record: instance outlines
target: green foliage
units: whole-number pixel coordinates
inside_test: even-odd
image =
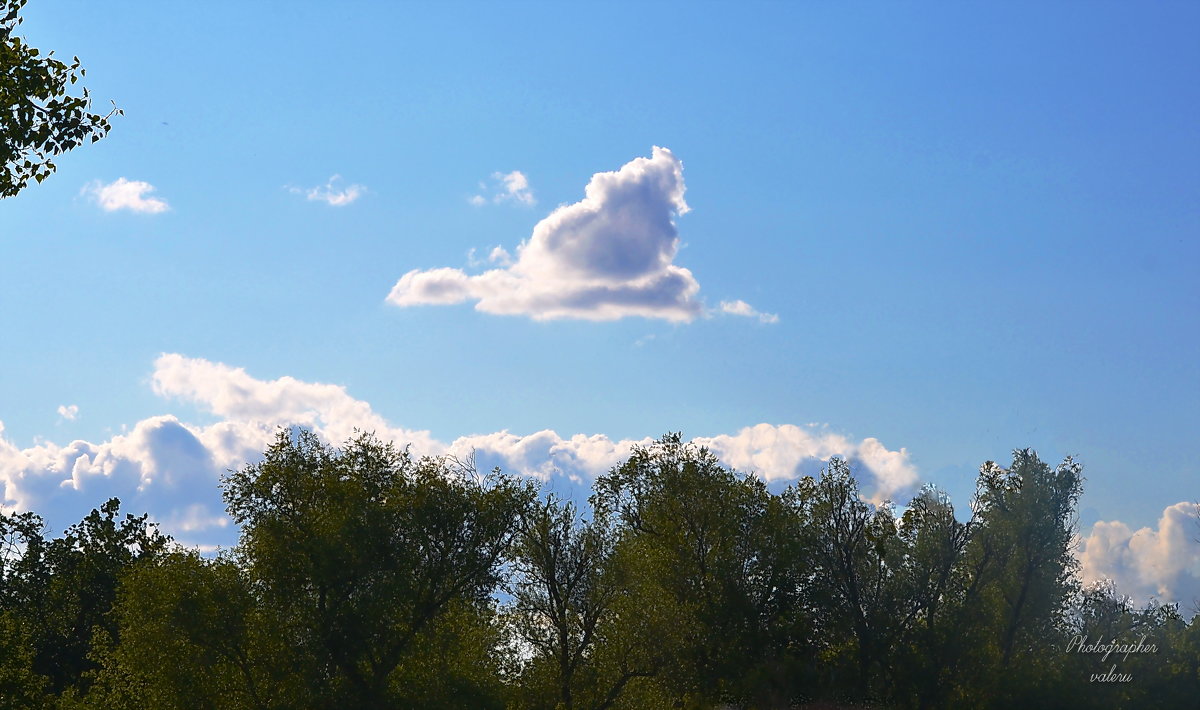
[[[793,585],[797,532],[790,511],[755,478],[724,469],[711,452],[683,442],[679,434],[670,434],[648,448],[636,448],[627,462],[597,480],[594,504],[600,515],[616,515],[624,527],[615,552],[631,592],[618,608],[620,621],[636,634],[634,643],[643,655],[642,671],[656,671],[656,680],[677,697],[688,697],[693,704],[707,704],[772,694],[789,673],[788,628],[797,599]]]
[[[106,115],[90,113],[91,101],[87,88],[83,88],[79,96],[71,95],[72,87],[86,72],[77,56],[69,63],[54,58],[54,52],[43,54],[14,33],[22,21],[19,13],[27,0],[4,0],[0,5],[0,136],[0,158],[4,168],[0,172],[0,198],[18,194],[33,179],[40,183],[57,169],[51,158],[91,141],[95,142],[106,136],[110,128],[109,118],[122,112],[115,108]]]
[[[176,551],[126,574],[113,613],[121,630],[120,644],[98,650],[101,669],[90,702],[110,707],[194,708],[259,708],[286,707],[297,695],[289,686],[295,682],[278,671],[287,665],[282,642],[272,631],[273,624],[253,597],[249,579],[243,570],[228,557],[207,561],[194,552]]]
[[[985,690],[987,699],[976,704],[992,707],[1008,707],[1043,695],[1059,665],[1065,661],[1065,619],[1076,590],[1076,561],[1071,550],[1075,507],[1082,489],[1081,466],[1069,459],[1052,470],[1030,450],[1015,451],[1012,465],[1007,470],[991,462],[985,463],[979,474],[970,540],[964,554],[966,578],[957,626],[974,630],[976,637],[956,650],[960,683]]]
[[[641,449],[596,481],[589,515],[552,496],[538,501],[533,485],[445,458],[417,458],[363,434],[334,449],[307,432],[282,432],[260,462],[230,474],[223,483],[230,512],[243,529],[240,547],[212,559],[173,547],[142,516],[119,519],[114,499],[53,539],[33,513],[0,514],[0,708],[282,710],[293,708],[495,708],[565,710],[806,707],[812,701],[874,708],[1192,708],[1200,694],[1200,620],[1186,621],[1172,605],[1135,608],[1109,585],[1079,589],[1071,547],[1082,470],[1071,459],[1052,469],[1030,451],[1017,451],[1008,469],[987,462],[981,469],[970,520],[960,521],[945,493],[926,487],[897,518],[890,504],[865,501],[848,462],[834,458],[818,478],[805,477],[778,495],[674,434]],[[1080,643],[1152,644],[1155,651],[1108,659],[1078,649]],[[1112,668],[1129,679],[1118,684],[1095,681]]]
[[[337,451],[323,444],[311,432],[282,433],[261,462],[230,475],[225,482],[230,515],[244,528],[239,551],[259,599],[278,625],[277,632],[295,652],[292,662],[310,680],[308,707],[395,707],[398,701],[391,680],[394,671],[416,653],[415,642],[456,600],[483,605],[497,584],[500,560],[535,492],[532,486],[497,473],[484,480],[470,468],[450,459],[412,459],[407,453],[362,434]]]
[[[858,700],[876,696],[888,669],[884,665],[921,610],[921,596],[914,592],[912,574],[906,574],[909,560],[909,538],[902,535],[889,505],[873,506],[863,501],[849,466],[845,460],[834,458],[818,480],[802,479],[786,496],[810,536],[805,593],[811,613],[811,621],[823,662],[838,675],[852,675],[857,681],[844,692]]]
[[[532,708],[607,708],[617,701],[630,681],[650,675],[650,667],[622,646],[622,630],[617,623],[617,598],[624,587],[614,560],[615,533],[611,521],[605,517],[589,522],[582,521],[574,505],[551,498],[528,515],[512,549],[512,571],[507,586],[513,600],[505,615],[515,639],[514,656],[522,657],[518,706]]]
[[[396,707],[427,708],[431,710],[450,710],[461,708],[484,710],[505,708],[507,691],[501,669],[502,659],[497,651],[504,644],[503,629],[493,602],[474,603],[458,599],[449,604],[433,622],[425,627],[413,642],[413,650],[391,676],[391,686],[396,698]]]
[[[27,627],[16,614],[10,611],[1,611],[0,616],[0,710],[33,710],[45,706],[47,699],[45,691],[46,679],[33,669],[33,645]]]
[[[8,611],[27,636],[34,672],[46,678],[49,692],[58,694],[71,687],[85,693],[96,665],[90,655],[93,636],[98,629],[115,641],[120,635],[111,611],[116,598],[119,579],[130,569],[163,553],[169,541],[143,516],[118,519],[119,500],[113,498],[66,531],[62,538],[44,540],[39,520],[30,516],[9,516],[0,528],[17,531],[24,549],[6,568],[2,586],[4,606],[0,611]]]
[[[1076,707],[1186,707],[1200,696],[1200,649],[1196,644],[1200,639],[1200,623],[1194,620],[1190,625],[1181,617],[1175,605],[1152,604],[1137,609],[1110,584],[1101,583],[1083,590],[1076,604],[1073,634],[1066,644],[1073,651],[1067,654],[1069,675],[1076,681],[1071,690]],[[1118,651],[1106,657],[1101,653],[1082,652],[1080,647],[1085,644],[1099,645],[1114,644],[1136,645],[1143,650],[1127,654]],[[1129,681],[1110,682],[1096,678],[1118,678],[1128,675]]]

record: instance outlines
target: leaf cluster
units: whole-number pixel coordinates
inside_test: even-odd
[[[0,142],[0,198],[14,196],[27,186],[31,179],[40,183],[57,169],[52,158],[86,143],[99,141],[109,133],[111,117],[124,113],[115,106],[106,114],[92,113],[90,93],[85,86],[75,95],[72,87],[87,74],[77,55],[68,62],[56,58],[53,51],[44,54],[15,33],[23,21],[20,12],[27,0],[4,0],[0,5]]]

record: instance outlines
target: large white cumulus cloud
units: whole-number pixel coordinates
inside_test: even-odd
[[[45,442],[21,449],[5,438],[0,424],[0,506],[43,513],[57,530],[79,519],[86,511],[113,495],[121,498],[128,510],[149,512],[170,533],[191,544],[232,544],[237,536],[224,514],[218,487],[221,474],[257,460],[280,427],[304,426],[331,443],[340,444],[359,428],[400,444],[411,444],[415,454],[475,456],[480,463],[551,482],[561,479],[583,485],[626,458],[634,446],[650,444],[651,439],[614,439],[602,434],[563,436],[549,429],[523,435],[506,431],[461,436],[450,442],[438,441],[427,431],[395,427],[364,401],[352,397],[343,387],[282,377],[274,380],[257,379],[240,368],[177,354],[164,354],[155,361],[150,384],[158,395],[191,403],[218,417],[218,422],[202,425],[184,422],[172,415],[152,416],[104,442],[74,441],[63,446]],[[891,451],[872,438],[856,441],[822,427],[760,424],[734,433],[693,440],[711,449],[727,465],[756,474],[771,482],[795,479],[836,455],[858,462],[866,491],[876,498],[889,497],[911,486],[917,476],[904,450]]]
[[[593,174],[582,201],[559,207],[536,225],[530,238],[519,246],[514,263],[472,276],[457,268],[413,269],[399,278],[386,300],[396,306],[443,305],[475,300],[477,310],[494,314],[521,315],[540,320],[569,318],[604,321],[637,316],[687,322],[706,312],[698,296],[700,286],[690,271],[673,263],[679,247],[675,218],[688,212],[681,162],[666,148],[654,147],[650,158],[638,157],[616,171]]]
[[[45,442],[22,450],[6,439],[0,424],[0,508],[38,511],[55,530],[61,530],[110,497],[119,497],[127,511],[150,512],[156,520],[177,518],[186,511],[193,524],[179,528],[186,533],[179,539],[199,543],[212,542],[203,535],[197,537],[191,533],[228,526],[216,483],[222,471],[239,466],[263,448],[268,432],[249,432],[226,421],[206,427],[184,424],[171,414],[144,419],[127,432],[100,443],[77,440],[63,446]],[[222,544],[232,544],[234,537],[225,534],[214,540]]]
[[[1099,521],[1094,524],[1088,537],[1082,540],[1080,552],[1081,575],[1085,584],[1112,579],[1119,593],[1130,595],[1139,604],[1153,598],[1163,602],[1180,602],[1182,611],[1190,611],[1200,605],[1200,544],[1199,505],[1188,502],[1179,502],[1165,508],[1156,528],[1144,527],[1135,531],[1121,521]]]

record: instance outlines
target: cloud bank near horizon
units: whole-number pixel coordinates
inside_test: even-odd
[[[1164,508],[1156,528],[1144,527],[1135,531],[1122,521],[1097,521],[1088,536],[1080,541],[1081,576],[1084,583],[1088,584],[1112,580],[1118,593],[1130,596],[1136,604],[1143,604],[1152,599],[1162,602],[1180,602],[1180,612],[1200,611],[1200,535],[1200,505],[1192,502],[1179,502]]]
[[[628,457],[634,446],[650,444],[652,438],[615,440],[603,434],[560,435],[551,428],[523,435],[504,431],[460,436],[449,443],[434,438],[429,431],[396,426],[338,385],[308,382],[286,376],[271,380],[257,379],[241,368],[178,354],[165,354],[156,359],[149,383],[157,395],[199,407],[218,419],[210,424],[189,423],[172,414],[147,417],[128,430],[100,443],[77,440],[63,446],[47,441],[22,449],[6,439],[0,423],[0,507],[37,511],[59,531],[111,496],[120,497],[126,510],[149,513],[167,531],[188,545],[234,544],[237,534],[225,514],[217,484],[222,474],[258,460],[281,427],[308,427],[329,443],[341,444],[357,430],[373,431],[381,439],[411,444],[415,454],[467,457],[550,483],[567,480],[583,485]],[[819,426],[774,425],[762,423],[731,433],[691,440],[710,449],[728,466],[757,475],[769,482],[786,482],[812,472],[834,455],[855,462],[865,492],[877,500],[910,492],[918,478],[906,450],[889,450],[874,437],[857,441]]]
[[[603,434],[561,435],[551,429],[524,434],[502,431],[461,436],[449,442],[440,441],[428,431],[397,426],[338,385],[305,381],[286,376],[271,380],[256,378],[241,368],[178,354],[164,354],[155,361],[149,384],[158,396],[202,408],[218,420],[209,424],[188,423],[171,414],[146,417],[125,431],[99,443],[77,440],[61,446],[45,440],[23,449],[6,439],[0,422],[0,509],[34,510],[45,517],[52,529],[59,532],[111,496],[120,497],[127,512],[146,512],[179,541],[205,549],[236,543],[237,531],[225,514],[217,483],[224,473],[256,461],[281,427],[307,427],[329,443],[341,444],[358,429],[375,432],[381,439],[411,444],[415,454],[475,457],[477,461],[554,485],[585,485],[628,457],[634,446],[651,444],[652,438],[615,440]],[[865,494],[872,500],[904,500],[918,485],[918,476],[906,449],[892,450],[873,437],[856,440],[822,426],[760,423],[731,433],[690,439],[710,449],[726,466],[756,475],[770,483],[785,483],[816,472],[834,455],[853,462]],[[1195,540],[1200,507],[1183,501],[1165,508],[1156,528],[1133,530],[1121,521],[1098,521],[1080,542],[1081,577],[1085,584],[1109,579],[1140,604],[1150,599],[1181,602],[1184,612],[1200,599],[1200,544]]]
[[[608,321],[634,316],[687,323],[707,313],[698,296],[700,286],[690,270],[673,263],[680,243],[674,219],[688,212],[681,161],[667,148],[653,146],[651,158],[637,157],[616,171],[595,173],[586,187],[584,200],[557,208],[535,226],[530,238],[519,245],[513,261],[473,276],[458,268],[413,269],[401,276],[385,300],[393,306],[446,305],[474,301],[476,310],[497,315],[525,316],[536,320],[573,319]],[[508,192],[528,187],[523,175],[515,172],[504,177]]]

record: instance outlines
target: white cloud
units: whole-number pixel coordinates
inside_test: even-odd
[[[167,202],[158,198],[145,196],[157,188],[146,182],[129,180],[121,176],[115,181],[106,185],[94,180],[83,188],[82,193],[90,195],[103,210],[110,212],[123,209],[141,213],[160,213],[169,209]]]
[[[415,454],[477,456],[483,471],[496,464],[504,470],[545,480],[588,481],[625,459],[635,445],[648,445],[652,439],[614,440],[602,434],[562,436],[550,429],[523,435],[506,431],[461,436],[446,444],[427,432],[397,427],[338,385],[306,382],[285,376],[272,380],[257,379],[240,368],[177,354],[164,354],[155,361],[150,383],[157,394],[199,406],[219,419],[208,426],[186,423],[171,415],[152,416],[137,423],[131,430],[99,443],[76,440],[62,447],[45,441],[23,450],[5,439],[0,424],[0,505],[53,514],[52,524],[60,530],[112,495],[120,497],[129,511],[149,512],[169,534],[182,534],[191,545],[231,544],[237,535],[225,519],[217,483],[224,472],[257,460],[280,426],[307,426],[328,442],[341,443],[357,429],[375,432],[381,439],[411,444]],[[852,440],[819,427],[759,424],[733,434],[694,439],[717,454],[726,464],[777,482],[795,479],[836,455],[858,462],[866,490],[882,498],[916,481],[906,450],[890,451],[873,439]]]
[[[720,311],[724,313],[743,317],[756,318],[762,323],[771,324],[777,323],[779,319],[778,315],[774,314],[760,312],[744,301],[739,300],[733,301],[722,301],[719,307]]]
[[[355,201],[366,192],[366,188],[358,184],[353,184],[342,187],[335,186],[342,180],[340,174],[331,176],[326,185],[310,188],[289,187],[290,191],[297,194],[304,194],[307,200],[324,202],[331,206],[345,206]]]
[[[327,442],[341,443],[357,429],[375,432],[382,439],[412,444],[414,454],[476,456],[484,471],[497,464],[504,470],[545,480],[583,484],[625,459],[635,445],[648,445],[652,439],[612,439],[602,434],[563,436],[549,429],[521,435],[507,431],[461,436],[446,444],[426,431],[398,427],[338,385],[307,382],[287,376],[265,381],[226,364],[166,353],[155,361],[150,383],[157,394],[201,407],[218,420],[206,425],[187,423],[170,414],[144,418],[127,431],[99,443],[77,440],[64,445],[43,441],[22,449],[6,439],[0,423],[0,506],[42,512],[55,530],[61,530],[112,495],[121,498],[127,511],[150,513],[166,532],[205,549],[235,543],[237,532],[225,515],[217,483],[223,473],[257,460],[280,426],[310,427]],[[707,447],[725,464],[777,484],[816,472],[836,455],[853,463],[865,493],[872,501],[904,500],[919,481],[906,449],[890,450],[875,438],[854,439],[817,423],[801,425],[761,423],[729,434],[693,438],[694,443]],[[1120,521],[1098,521],[1079,545],[1083,581],[1115,580],[1118,591],[1143,602],[1152,597],[1165,601],[1182,601],[1185,611],[1200,598],[1200,549],[1196,504],[1183,502],[1166,507],[1156,527],[1134,530]]]
[[[514,170],[508,173],[494,172],[491,177],[492,184],[490,188],[486,183],[480,183],[479,188],[484,194],[473,195],[470,199],[471,205],[482,206],[490,202],[486,194],[490,193],[492,203],[516,202],[529,206],[533,206],[536,202],[527,177],[522,172]]]
[[[1089,535],[1080,542],[1081,577],[1085,584],[1112,579],[1118,593],[1129,595],[1140,605],[1153,597],[1163,602],[1181,602],[1181,610],[1190,611],[1200,602],[1200,543],[1196,539],[1200,534],[1197,518],[1200,508],[1195,503],[1181,502],[1165,508],[1158,522],[1157,529],[1145,527],[1135,531],[1121,521],[1099,521],[1094,524]]]
[[[489,254],[488,259],[489,262],[506,267],[512,265],[513,260],[508,251],[501,246],[495,246]]]
[[[744,428],[735,434],[696,438],[694,442],[707,447],[725,463],[735,469],[755,473],[768,482],[793,480],[814,472],[833,457],[843,458],[867,474],[861,482],[868,498],[874,502],[902,499],[913,492],[918,481],[917,469],[910,463],[908,450],[890,451],[874,438],[867,438],[857,442],[820,426],[774,425],[764,423]]]
[[[57,408],[57,412],[62,419],[72,421],[76,419],[80,408],[76,405],[72,404],[73,405],[61,405]]]
[[[3,438],[0,425],[0,506],[36,511],[44,515],[54,529],[61,530],[110,497],[120,497],[126,510],[149,512],[156,519],[171,519],[174,514],[191,506],[195,510],[205,510],[209,518],[222,515],[223,506],[216,486],[219,476],[236,457],[239,465],[260,450],[265,440],[256,440],[239,456],[220,462],[217,448],[210,444],[220,435],[221,424],[207,428],[182,424],[173,415],[150,417],[137,423],[131,431],[97,444],[79,440],[60,446],[46,441],[22,450]],[[227,544],[235,539],[227,533],[221,541]]]
[[[214,515],[203,504],[192,504],[174,513],[171,518],[165,521],[158,521],[162,527],[187,533],[209,530],[215,528],[227,528],[233,523],[228,516],[221,514]]]
[[[451,267],[410,271],[399,278],[386,300],[399,307],[474,301],[476,310],[494,314],[521,315],[540,320],[569,318],[604,321],[633,316],[688,322],[705,313],[698,296],[699,284],[688,269],[673,264],[680,243],[674,219],[690,210],[684,199],[682,164],[667,148],[654,147],[651,158],[638,157],[616,171],[593,174],[582,201],[559,207],[536,225],[530,238],[519,246],[514,260],[475,276]]]
[[[507,267],[512,264],[512,256],[501,246],[495,246],[490,250],[486,259],[481,259],[476,256],[477,250],[473,247],[468,250],[467,255],[467,264],[471,267],[478,267],[488,264],[496,264]]]

